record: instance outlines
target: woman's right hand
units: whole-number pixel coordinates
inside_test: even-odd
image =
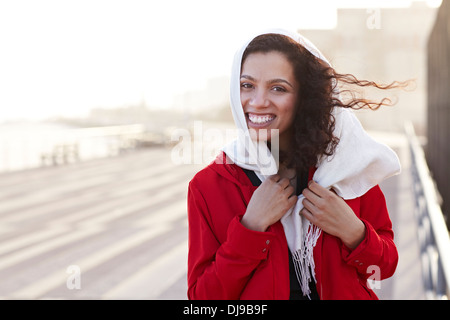
[[[269,226],[277,222],[288,210],[294,206],[297,201],[297,197],[294,193],[294,189],[290,184],[288,178],[282,178],[277,174],[267,179],[256,189],[251,198],[246,211],[241,221],[241,223],[247,228],[256,231],[265,232]]]

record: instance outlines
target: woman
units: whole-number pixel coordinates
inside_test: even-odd
[[[368,278],[379,280],[392,276],[396,268],[398,256],[393,239],[393,232],[384,197],[378,185],[380,181],[399,172],[398,158],[389,148],[372,140],[364,131],[355,117],[348,109],[366,106],[377,108],[385,102],[376,103],[355,98],[344,104],[336,86],[340,82],[364,86],[369,85],[384,89],[400,86],[396,83],[383,87],[369,81],[360,81],[349,75],[338,75],[314,45],[300,35],[282,30],[274,30],[254,37],[236,54],[231,80],[231,103],[234,119],[241,132],[238,139],[224,149],[215,161],[195,175],[189,185],[188,196],[189,242],[188,271],[188,299],[378,299],[367,283]]]

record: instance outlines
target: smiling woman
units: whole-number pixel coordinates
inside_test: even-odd
[[[222,150],[214,162],[196,174],[189,184],[188,201],[189,231],[188,298],[196,299],[378,299],[366,282],[374,265],[380,272],[378,281],[394,274],[398,259],[391,224],[384,197],[377,183],[399,172],[399,163],[394,151],[375,141],[366,134],[355,117],[348,109],[364,107],[376,108],[386,103],[355,99],[345,103],[340,100],[337,82],[385,89],[400,86],[396,83],[384,86],[368,81],[361,81],[350,75],[337,74],[325,58],[312,43],[300,35],[282,30],[276,30],[255,36],[236,54],[231,78],[231,105],[237,128],[251,134],[242,136]],[[269,149],[272,161],[267,169],[261,160],[262,154],[254,151]],[[274,147],[274,129],[279,139],[280,163],[274,161],[278,149]]]

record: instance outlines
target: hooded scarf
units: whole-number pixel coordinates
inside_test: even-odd
[[[340,139],[333,156],[322,156],[318,161],[314,175],[312,179],[325,188],[332,189],[343,199],[351,199],[362,196],[370,189],[384,180],[400,172],[400,165],[397,155],[387,146],[376,141],[367,134],[352,111],[346,108],[335,107],[332,112],[335,119],[335,127],[332,134]],[[240,98],[240,80],[242,56],[248,44],[257,36],[264,34],[279,34],[287,36],[298,42],[315,56],[331,66],[329,62],[315,46],[307,39],[299,34],[279,29],[275,29],[255,35],[236,53],[232,67],[230,89],[231,108],[234,120],[238,130],[238,138],[222,149],[232,161],[242,168],[254,171],[261,181],[278,172],[278,160],[269,149],[265,141],[251,139]],[[299,213],[303,207],[304,196],[300,195],[295,206],[286,212],[281,220],[285,233],[289,249],[292,254],[297,277],[304,295],[310,295],[309,284],[312,278],[316,282],[313,250],[321,233],[321,229],[311,223]],[[340,92],[334,92],[338,97]]]

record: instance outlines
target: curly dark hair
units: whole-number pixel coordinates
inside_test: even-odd
[[[323,61],[315,56],[300,44],[289,37],[278,34],[266,34],[255,37],[249,44],[243,53],[242,64],[251,53],[265,53],[276,51],[284,54],[293,67],[295,77],[299,84],[299,98],[297,102],[295,117],[293,124],[293,136],[292,143],[296,146],[285,152],[280,151],[280,161],[288,167],[295,168],[297,172],[304,172],[316,164],[319,158],[323,155],[332,156],[339,141],[333,134],[335,122],[332,112],[334,107],[339,107],[357,109],[365,108],[376,109],[383,105],[391,105],[391,100],[385,97],[380,103],[356,97],[351,90],[340,91],[350,94],[351,98],[345,103],[332,93],[337,89],[338,84],[356,85],[360,87],[370,86],[380,89],[387,89],[407,86],[408,82],[399,82],[395,81],[387,85],[381,85],[372,81],[360,80],[350,74],[340,74]]]

